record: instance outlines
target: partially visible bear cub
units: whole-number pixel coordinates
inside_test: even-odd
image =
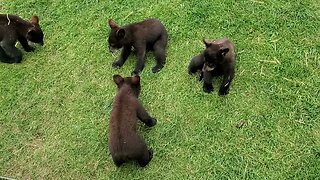
[[[151,49],[154,53],[157,63],[152,69],[153,73],[159,72],[164,66],[166,62],[166,49],[167,45],[168,37],[167,31],[164,26],[159,20],[155,19],[148,19],[140,22],[129,24],[125,26],[121,27],[114,22],[111,18],[108,22],[111,29],[108,40],[109,45],[109,49],[112,53],[116,49],[122,48],[121,54],[118,60],[111,65],[116,68],[120,68],[125,62],[130,54],[133,46],[136,53],[138,59],[134,70],[131,74],[139,74],[143,70],[145,63],[146,52]]]
[[[136,133],[137,125],[138,118],[148,126],[151,127],[156,124],[157,120],[151,117],[147,112],[141,103],[138,98],[141,89],[140,82],[140,76],[128,77],[123,78],[119,75],[114,75],[113,78],[114,82],[117,84],[118,90],[117,94],[114,100],[109,125],[109,149],[111,153],[113,161],[117,167],[126,162],[132,160],[137,162],[142,167],[146,166],[151,160],[153,156],[153,153],[151,149],[149,149],[143,139]]]
[[[15,47],[16,42],[19,41],[25,51],[29,52],[34,51],[34,48],[29,45],[28,42],[29,41],[43,45],[43,36],[44,36],[39,24],[39,18],[36,16],[32,16],[30,21],[26,21],[19,17],[15,15],[7,14],[0,14],[0,61],[7,63],[20,63],[22,60],[22,54],[19,49]]]
[[[201,72],[200,79],[204,78],[203,91],[209,93],[213,91],[212,81],[214,76],[223,76],[223,80],[220,87],[219,92],[219,96],[223,96],[228,94],[230,85],[234,77],[235,73],[235,69],[236,57],[234,44],[227,38],[223,38],[212,41],[203,40],[206,47],[204,51],[200,54],[194,57],[191,61],[188,68],[189,74],[195,73],[199,70]]]

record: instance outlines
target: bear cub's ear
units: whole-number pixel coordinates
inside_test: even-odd
[[[121,39],[125,37],[125,30],[123,29],[118,29],[116,33],[117,37]]]
[[[31,19],[31,23],[35,25],[38,25],[39,24],[39,20],[38,16],[32,16]]]
[[[206,48],[210,47],[212,44],[213,43],[206,39],[203,39],[203,43],[205,44]]]
[[[119,75],[113,75],[113,79],[116,84],[118,85],[118,88],[122,83],[123,85],[124,79],[124,78]]]
[[[109,18],[108,23],[111,29],[118,29],[119,27],[111,18],[110,20]]]
[[[134,85],[139,85],[140,83],[140,76],[136,75],[132,77],[131,80]]]
[[[219,54],[222,56],[224,56],[229,52],[229,48],[222,48],[219,50]]]

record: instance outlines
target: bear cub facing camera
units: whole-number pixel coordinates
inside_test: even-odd
[[[139,119],[149,127],[156,126],[157,120],[149,115],[138,98],[141,89],[139,76],[127,77],[124,78],[119,75],[114,75],[113,79],[116,84],[118,88],[117,94],[114,100],[109,123],[109,149],[111,153],[113,161],[117,167],[124,163],[128,161],[135,161],[142,167],[146,166],[151,160],[153,156],[153,151],[149,149],[144,141],[137,133],[137,120]]]
[[[219,90],[219,96],[223,96],[228,94],[230,85],[234,77],[235,73],[235,65],[236,61],[235,46],[230,40],[226,38],[221,38],[223,39],[218,39],[213,41],[203,40],[206,47],[204,51],[200,54],[194,57],[190,62],[188,69],[189,74],[193,74],[200,70],[201,75],[200,76],[200,81],[203,77],[204,84],[203,82],[203,88],[204,92],[209,93],[213,91],[212,81],[214,76],[224,76]]]
[[[113,62],[112,66],[115,68],[120,68],[124,64],[128,57],[131,53],[133,47],[137,57],[137,60],[134,71],[133,70],[132,74],[139,74],[143,69],[145,64],[146,52],[150,50],[154,52],[155,57],[156,61],[156,65],[152,69],[153,73],[159,72],[164,66],[166,62],[166,49],[167,45],[168,37],[167,31],[164,26],[159,20],[155,19],[149,19],[139,22],[126,25],[122,27],[118,26],[113,20],[109,19],[108,23],[111,29],[108,40],[110,53],[118,49],[122,48],[121,55],[117,61]]]
[[[19,17],[15,15],[7,14],[0,14],[0,61],[7,63],[20,63],[22,60],[22,54],[19,49],[15,47],[16,42],[19,41],[23,48],[27,52],[31,52],[35,49],[29,45],[28,42],[29,41],[43,45],[43,36],[44,36],[39,24],[39,18],[36,16],[32,16],[30,21],[26,21]]]

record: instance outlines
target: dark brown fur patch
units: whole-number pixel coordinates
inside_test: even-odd
[[[113,103],[113,106],[110,118],[109,127],[109,149],[111,153],[114,162],[116,166],[120,166],[123,163],[133,160],[138,162],[141,167],[146,166],[152,158],[153,155],[152,150],[149,149],[144,141],[137,133],[137,120],[139,119],[143,122],[150,127],[156,125],[156,119],[152,118],[146,111],[142,105],[138,98],[140,91],[140,76],[128,77],[124,78],[119,75],[114,75],[113,77],[114,81],[117,85],[118,91]]]
[[[29,45],[28,42],[29,41],[43,45],[43,33],[40,27],[39,22],[39,18],[36,16],[32,16],[31,20],[29,21],[24,20],[18,16],[9,14],[0,14],[0,39],[1,43],[0,50],[0,61],[7,63],[20,63],[22,59],[22,54],[20,50],[15,47],[16,42],[19,41],[25,51],[29,52],[34,51],[34,48]]]
[[[210,93],[213,89],[212,80],[214,76],[223,76],[223,80],[220,87],[219,91],[219,95],[223,96],[228,94],[230,85],[234,77],[235,71],[235,67],[236,57],[234,44],[230,40],[226,38],[221,38],[223,39],[218,39],[213,41],[205,40],[204,38],[203,42],[206,48],[202,53],[194,57],[190,62],[188,69],[189,74],[193,74],[200,70],[201,75],[200,76],[200,80],[204,80],[203,88],[204,92]]]
[[[109,46],[109,51],[113,52],[117,49],[122,48],[121,54],[118,60],[112,63],[114,68],[120,68],[125,62],[132,51],[133,48],[136,53],[137,57],[137,62],[134,70],[131,74],[139,74],[143,70],[145,63],[146,52],[150,50],[154,52],[155,57],[157,64],[152,68],[152,72],[155,73],[161,70],[164,66],[166,62],[166,50],[168,38],[167,32],[163,24],[159,20],[155,19],[149,19],[139,22],[126,25],[121,27],[117,24],[111,19],[109,19],[108,23],[111,29],[108,40]]]

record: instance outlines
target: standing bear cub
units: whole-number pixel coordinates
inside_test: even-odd
[[[138,98],[141,89],[139,76],[129,77],[124,78],[119,75],[114,75],[113,78],[115,83],[117,84],[118,90],[117,94],[114,100],[109,125],[109,149],[111,153],[115,165],[119,167],[122,164],[130,160],[137,161],[140,166],[143,167],[147,165],[151,160],[153,156],[153,153],[151,149],[149,149],[143,139],[136,133],[137,125],[137,120],[139,119],[143,122],[150,128],[156,124],[157,120],[151,117],[147,112],[141,103]]]
[[[234,44],[230,40],[226,38],[221,38],[223,39],[218,39],[213,41],[203,40],[206,47],[204,51],[200,54],[191,59],[188,69],[190,75],[199,71],[201,72],[200,81],[203,77],[204,82],[203,87],[204,92],[209,93],[213,91],[212,81],[214,76],[224,76],[219,90],[219,96],[223,96],[228,94],[231,82],[234,77],[235,73],[235,67],[236,57]]]
[[[163,24],[159,20],[155,19],[148,19],[140,22],[129,24],[125,26],[121,27],[117,25],[111,18],[108,22],[111,29],[108,40],[110,53],[118,49],[122,48],[121,55],[117,61],[113,62],[112,66],[115,68],[120,68],[125,62],[130,54],[133,47],[138,59],[136,63],[135,68],[132,74],[139,74],[143,70],[146,56],[146,52],[149,50],[153,51],[156,59],[157,64],[151,69],[153,73],[159,72],[164,66],[166,62],[166,50],[168,38],[167,32]]]
[[[29,41],[43,45],[43,36],[44,36],[39,24],[39,18],[36,16],[32,16],[30,22],[26,21],[19,17],[15,15],[7,14],[0,14],[0,61],[7,63],[20,63],[22,60],[22,54],[19,49],[15,47],[16,42],[19,41],[25,51],[28,52],[34,51],[34,48],[29,45],[28,42]]]

